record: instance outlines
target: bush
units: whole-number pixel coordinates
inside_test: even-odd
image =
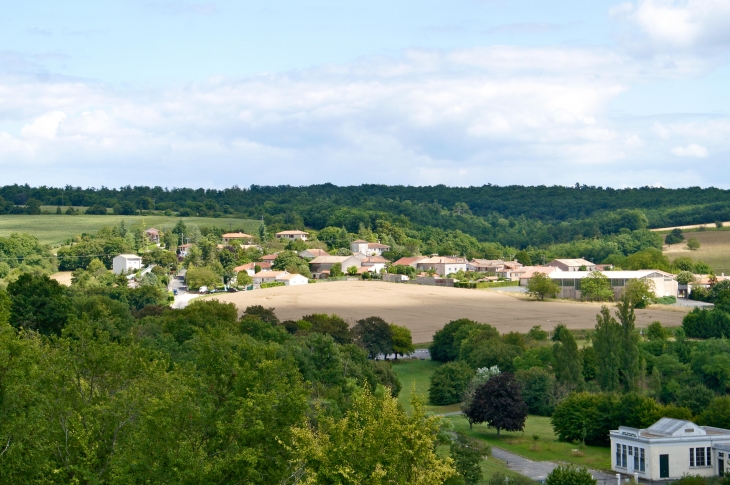
[[[271,282],[267,283],[262,283],[260,286],[261,289],[276,287],[285,286],[285,283],[281,282]]]
[[[429,401],[435,405],[447,405],[461,402],[463,395],[467,388],[471,379],[474,375],[474,371],[464,362],[451,362],[438,367],[431,378],[429,390]]]
[[[434,334],[433,341],[429,349],[432,360],[443,362],[455,361],[458,357],[462,339],[473,329],[479,324],[469,319],[460,319],[449,322],[440,330]]]
[[[675,227],[665,238],[665,243],[669,245],[678,243],[683,241],[684,237],[681,229]]]
[[[655,301],[658,304],[670,305],[676,303],[678,299],[674,296],[663,296],[665,297],[656,298]]]
[[[477,288],[477,284],[478,283],[474,282],[459,281],[455,283],[455,287],[460,288],[475,289]]]
[[[584,468],[578,468],[572,465],[568,466],[559,466],[547,475],[545,483],[548,485],[597,485],[597,480],[593,478],[590,472]]]
[[[695,238],[691,238],[687,241],[687,245],[688,249],[692,250],[696,250],[700,248],[700,242]]]
[[[682,327],[687,337],[707,339],[710,338],[721,338],[730,336],[730,314],[716,308],[710,310],[695,308],[683,318]]]
[[[107,214],[107,210],[105,206],[98,204],[96,204],[86,209],[85,214],[90,215],[105,215]]]

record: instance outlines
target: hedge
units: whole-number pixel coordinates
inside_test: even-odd
[[[281,282],[270,282],[268,283],[262,283],[260,286],[261,289],[269,288],[274,287],[285,286],[285,283]]]

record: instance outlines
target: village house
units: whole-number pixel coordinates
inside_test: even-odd
[[[350,243],[350,250],[354,253],[360,253],[367,256],[371,256],[375,255],[380,256],[384,252],[390,250],[390,246],[378,243],[370,243],[364,240],[357,240]]]
[[[307,239],[308,233],[303,231],[295,230],[288,230],[286,231],[281,231],[276,233],[276,238],[286,240],[299,240],[306,241]]]
[[[177,253],[180,258],[183,258],[187,256],[189,251],[192,246],[192,244],[191,243],[188,243],[177,246]]]
[[[310,261],[310,270],[314,278],[328,277],[331,269],[335,264],[340,263],[341,265],[342,272],[346,273],[348,267],[354,266],[357,268],[361,268],[361,260],[354,255],[348,256],[334,256],[329,255],[325,256],[319,256]]]
[[[508,261],[510,262],[505,262],[501,268],[495,271],[495,272],[498,277],[512,281],[518,281],[521,275],[525,272],[523,269],[523,265],[517,261]]]
[[[124,273],[135,272],[142,268],[142,259],[140,256],[132,254],[121,254],[113,258],[112,263],[113,267],[112,272],[118,275]]]
[[[558,268],[549,266],[526,266],[522,268],[519,274],[519,286],[527,286],[530,279],[536,273],[543,273],[548,275],[556,271],[560,271]]]
[[[308,278],[302,275],[298,274],[286,274],[284,275],[278,276],[275,281],[282,282],[287,286],[305,285],[309,283]]]
[[[308,259],[313,259],[319,256],[327,256],[329,255],[325,250],[321,249],[307,249],[298,253],[301,258]]]
[[[243,243],[247,244],[251,244],[252,240],[253,240],[253,236],[244,233],[239,232],[235,233],[227,233],[222,235],[222,239],[224,243],[229,243],[227,244],[236,243],[243,244]]]
[[[658,270],[639,270],[635,271],[612,271],[601,273],[610,279],[610,283],[614,293],[614,299],[619,299],[623,293],[627,282],[633,279],[646,280],[650,281],[654,287],[654,292],[656,297],[672,296],[676,297],[678,293],[678,284],[673,274]],[[561,271],[559,270],[547,275],[560,286],[561,290],[557,296],[561,298],[580,299],[580,281],[593,273],[589,271]]]
[[[646,429],[642,429],[620,426],[618,430],[610,430],[611,450],[611,467],[614,471],[629,475],[638,474],[638,477],[647,480],[672,480],[681,478],[686,475],[697,475],[707,477],[722,476],[727,468],[728,453],[730,453],[730,430],[706,426],[699,426],[692,422],[664,417]]]
[[[446,276],[449,274],[457,273],[459,271],[466,271],[466,259],[457,257],[453,257],[433,256],[435,257],[426,258],[421,260],[416,263],[416,267],[418,270],[425,271],[433,270],[440,276]]]
[[[359,272],[360,274],[367,271],[379,274],[381,270],[385,269],[386,265],[390,262],[388,260],[380,256],[370,256],[361,260],[361,267]]]
[[[499,270],[503,270],[505,262],[500,259],[493,260],[483,259],[473,259],[466,264],[467,271],[476,272],[495,273]]]
[[[160,232],[158,229],[154,228],[149,228],[145,230],[145,237],[151,242],[157,244],[159,244],[160,240]]]
[[[555,259],[546,265],[558,268],[562,271],[593,271],[597,269],[595,264],[582,258],[575,259]]]
[[[273,264],[277,256],[277,254],[268,254],[270,255],[265,255],[261,258],[263,262],[265,262]]]
[[[275,282],[277,278],[284,275],[288,275],[289,273],[285,271],[263,271],[256,273],[252,275],[253,285],[260,285],[264,283],[268,283]]]
[[[425,256],[418,256],[416,257],[404,257],[399,259],[393,263],[393,265],[410,266],[417,269],[417,263],[428,258]]]
[[[238,274],[242,271],[246,271],[246,272],[249,276],[253,276],[256,272],[255,267],[257,263],[251,262],[252,263],[247,263],[243,265],[238,266],[234,268],[234,273]]]

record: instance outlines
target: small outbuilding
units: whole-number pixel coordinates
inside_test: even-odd
[[[142,268],[142,258],[139,256],[131,254],[121,254],[113,258],[113,273],[118,275],[124,273],[135,272]]]
[[[664,417],[645,430],[622,426],[617,430],[610,431],[612,469],[617,472],[632,475],[636,473],[645,480],[671,480],[678,479],[685,475],[698,475],[706,477],[722,475],[726,472],[727,457],[730,452],[730,430],[706,426],[699,426],[692,422]]]

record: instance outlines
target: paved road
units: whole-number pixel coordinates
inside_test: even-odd
[[[174,298],[174,300],[170,306],[175,309],[181,309],[186,307],[191,300],[200,296],[198,293],[189,293],[185,284],[185,276],[186,270],[181,270],[179,274],[175,277],[171,278],[169,289],[178,291],[178,294]]]
[[[399,354],[399,358],[414,358],[422,360],[430,360],[431,357],[428,349],[416,349],[414,353],[408,356],[400,355]],[[387,354],[387,360],[395,360],[395,354]],[[384,355],[379,353],[374,360],[384,360]]]
[[[707,308],[714,307],[714,304],[705,302],[690,300],[681,298],[675,303],[671,306],[688,307],[692,307]]]
[[[545,461],[536,462],[497,447],[492,447],[492,456],[506,462],[507,466],[511,469],[534,480],[539,481],[543,480],[558,464],[553,462]],[[598,485],[616,485],[617,481],[616,474],[603,472],[589,469],[593,477],[598,481]],[[624,477],[622,475],[622,482]]]

